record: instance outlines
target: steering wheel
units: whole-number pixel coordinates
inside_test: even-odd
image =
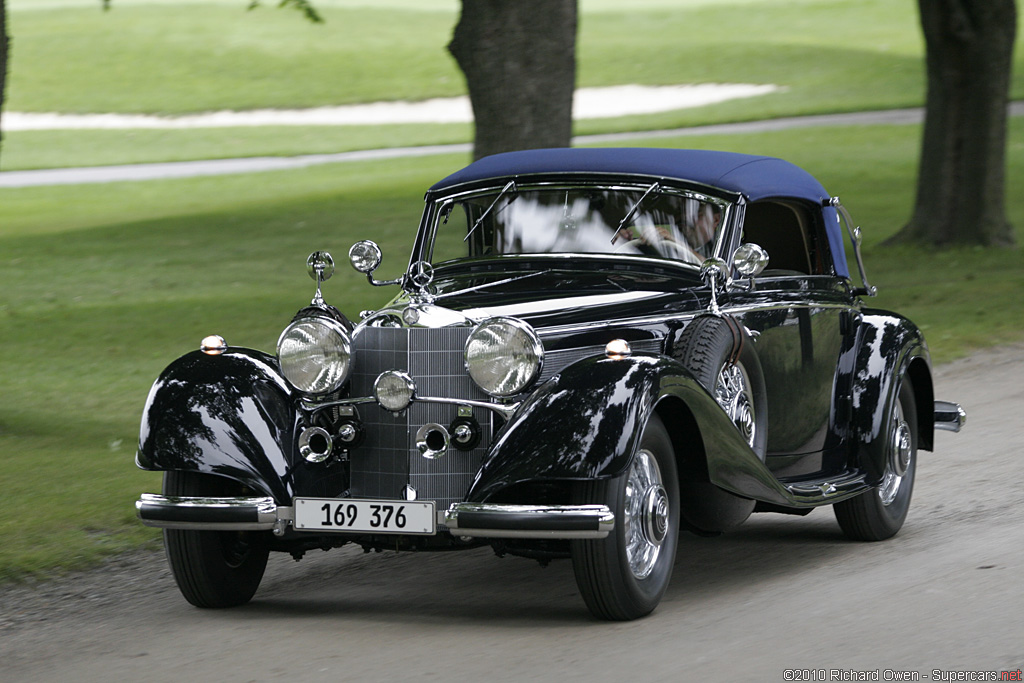
[[[652,242],[639,238],[627,241],[615,249],[614,253],[620,253],[631,247],[636,247],[642,244],[647,244],[653,246],[661,253],[666,253],[665,246],[669,247],[678,254],[679,259],[691,264],[700,265],[705,260],[691,248],[687,245],[673,240],[662,239]]]

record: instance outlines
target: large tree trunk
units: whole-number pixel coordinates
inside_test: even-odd
[[[1012,245],[1015,239],[1004,208],[1005,160],[1008,96],[1016,25],[1016,0],[918,0],[927,53],[927,105],[914,216],[893,240],[943,245],[961,244]]]
[[[572,101],[575,83],[575,44],[577,21],[577,0],[463,0],[461,15],[448,48],[465,75],[475,120],[474,158],[512,150],[548,147],[564,147],[570,145],[572,124]]]
[[[0,0],[0,121],[2,121],[2,112],[5,99],[5,91],[7,68],[9,41],[6,30],[6,15],[5,0]],[[0,149],[2,149],[2,129],[0,129]]]

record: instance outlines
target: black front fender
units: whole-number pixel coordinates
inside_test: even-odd
[[[780,500],[780,485],[746,443],[715,400],[681,363],[666,356],[639,355],[618,359],[596,357],[575,363],[553,378],[524,403],[498,435],[468,493],[467,500],[484,502],[501,489],[523,482],[545,480],[584,480],[614,477],[625,471],[636,449],[641,429],[656,408],[671,430],[672,410],[688,409],[700,427],[703,443],[693,448],[705,454],[712,483],[743,496]],[[668,398],[674,399],[663,408],[658,405]]]
[[[467,499],[473,501],[485,501],[497,490],[520,482],[545,479],[580,480],[614,476],[624,470],[634,450],[639,426],[650,413],[656,399],[657,377],[665,373],[664,360],[651,356],[638,356],[620,359],[597,357],[581,361],[565,369],[537,390],[521,407],[499,433],[470,488]]]
[[[226,476],[273,497],[280,503],[289,502],[294,494],[293,454],[285,450],[294,448],[297,417],[289,387],[279,373],[274,356],[248,349],[232,348],[223,354],[212,356],[196,351],[174,361],[159,377],[150,391],[142,416],[137,464],[141,469],[195,471]]]

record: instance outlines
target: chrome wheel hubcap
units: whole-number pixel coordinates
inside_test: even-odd
[[[716,400],[729,416],[748,444],[753,448],[757,437],[756,420],[756,415],[750,388],[750,383],[744,368],[738,363],[729,363],[722,368],[717,379],[714,394]]]
[[[663,543],[669,532],[669,502],[656,459],[650,451],[642,448],[636,455],[630,468],[626,484],[624,526],[626,553],[631,572],[638,579],[646,578],[653,571]]]
[[[879,491],[879,495],[883,505],[888,506],[894,501],[898,493],[912,462],[913,452],[912,436],[909,424],[904,418],[902,406],[897,402],[893,417],[886,468]]]

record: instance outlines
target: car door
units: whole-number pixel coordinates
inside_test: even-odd
[[[803,478],[826,469],[824,455],[839,439],[835,429],[835,382],[844,339],[851,328],[852,302],[848,281],[833,274],[820,211],[800,202],[779,200],[749,203],[745,214],[742,241],[760,244],[769,254],[768,268],[754,280],[753,288],[733,296],[734,311],[754,337],[766,384],[768,420],[767,464],[779,477]]]

